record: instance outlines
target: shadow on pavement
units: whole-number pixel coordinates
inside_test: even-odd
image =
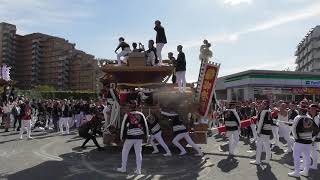
[[[217,165],[217,167],[221,169],[222,172],[227,172],[225,173],[229,172],[237,167],[238,167],[239,163],[237,159],[236,160],[233,156],[229,156],[225,159],[222,159]]]
[[[0,144],[8,143],[9,142],[18,141],[20,139],[9,139],[11,140],[1,141],[0,140]]]
[[[281,164],[286,164],[292,166],[294,166],[293,158],[293,154],[292,153],[288,153],[284,154],[279,160],[272,160]]]
[[[279,155],[280,155],[284,154],[284,150],[282,149],[278,146],[273,146],[271,150],[274,154]]]
[[[119,173],[114,170],[121,165],[121,148],[117,147],[108,147],[102,152],[92,148],[92,146],[88,146],[87,149],[83,150],[79,147],[73,148],[73,152],[60,155],[61,161],[47,161],[35,166],[6,176],[0,177],[9,180],[26,180],[31,179],[58,180],[62,179],[73,180],[81,180],[122,179],[183,179],[196,179],[203,175],[207,175],[214,165],[210,163],[208,158],[196,157],[192,155],[182,156],[175,155],[171,157],[163,157],[162,154],[154,154],[143,152],[142,175],[135,175],[134,172],[136,166],[135,159],[135,155],[133,149],[131,151],[129,155],[128,162],[127,173]]]
[[[237,157],[241,158],[250,159],[254,159],[255,157],[255,155],[250,156],[240,155],[234,155],[233,158],[237,158]],[[205,155],[219,156],[223,156],[228,157],[229,155],[229,154],[215,153],[205,153]]]
[[[265,179],[272,180],[277,180],[276,176],[275,175],[272,171],[270,166],[268,165],[265,167],[263,167],[259,165],[257,165],[257,176],[259,180],[267,180]]]
[[[0,135],[4,137],[15,135],[18,135],[19,133],[19,131],[17,131],[13,130],[15,131],[3,132],[2,131],[3,135]]]

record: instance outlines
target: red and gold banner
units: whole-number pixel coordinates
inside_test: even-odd
[[[212,101],[212,98],[214,93],[214,89],[216,81],[218,74],[219,69],[219,65],[213,64],[206,64],[205,66],[203,79],[202,79],[200,91],[200,103],[199,114],[202,116],[206,116],[208,113],[209,108]]]

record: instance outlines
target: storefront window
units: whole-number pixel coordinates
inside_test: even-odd
[[[300,102],[301,101],[305,98],[309,100],[313,101],[313,95],[295,95],[295,100],[296,102]]]
[[[244,101],[244,89],[238,89],[238,101]]]
[[[232,101],[236,101],[236,92],[233,88],[231,92],[231,97]]]
[[[286,101],[286,95],[282,94],[275,94],[277,95],[273,95],[275,96],[275,100],[278,101],[282,100],[285,101]]]
[[[263,100],[268,99],[268,96],[263,94],[255,94],[254,97],[256,100]]]
[[[313,101],[313,95],[305,95],[305,98],[309,100]]]
[[[294,98],[295,102],[299,102],[303,100],[304,99],[304,95],[295,95],[295,100]]]
[[[231,92],[231,97],[232,101],[243,101],[244,99],[244,89],[232,89]]]

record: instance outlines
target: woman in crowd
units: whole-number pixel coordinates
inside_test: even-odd
[[[33,138],[31,136],[31,123],[32,113],[32,109],[30,105],[28,100],[24,102],[24,108],[20,110],[23,112],[22,121],[22,123],[20,131],[20,139],[24,139],[23,138],[24,129],[26,129],[27,133],[27,138],[29,139]]]
[[[12,106],[10,102],[8,100],[7,102],[3,102],[2,104],[2,108],[1,106],[3,114],[2,116],[2,120],[4,123],[5,128],[5,132],[8,132],[10,127],[10,116],[12,108]]]
[[[278,117],[279,125],[279,132],[281,132],[283,136],[287,143],[288,147],[287,153],[288,152],[292,152],[293,141],[292,141],[290,137],[290,132],[291,134],[290,128],[288,124],[288,117],[287,104],[285,103],[281,103],[279,107]]]

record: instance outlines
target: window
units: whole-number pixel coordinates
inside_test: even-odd
[[[320,95],[315,95],[315,102],[320,102]]]
[[[258,100],[263,100],[268,99],[268,96],[263,94],[254,94],[254,98]]]
[[[237,98],[238,96],[237,101],[244,101],[244,89],[238,89],[237,94]]]

